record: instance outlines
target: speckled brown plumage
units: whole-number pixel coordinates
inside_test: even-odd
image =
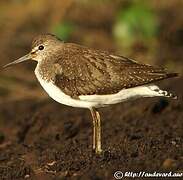
[[[55,44],[55,49],[53,49],[51,53],[47,53],[43,62],[40,69],[41,74],[45,80],[51,80],[66,94],[75,98],[81,95],[95,95],[93,94],[102,95],[111,94],[119,92],[120,90],[143,85],[164,79],[176,76],[176,73],[168,73],[165,69],[148,65],[138,63],[135,61],[122,56],[112,55],[108,52],[91,49],[86,47],[71,43],[64,43],[54,36],[50,35],[51,36],[41,36],[34,41],[33,42],[33,47],[46,42],[48,38],[50,44],[50,38]],[[53,71],[54,67],[57,70]]]
[[[52,34],[42,34],[37,36],[33,39],[32,44],[32,49],[35,47],[40,45],[44,43],[44,44],[48,42],[50,43],[50,42],[54,43],[60,41],[62,43],[61,39],[60,39],[56,36]]]
[[[63,56],[56,61],[62,68],[62,74],[56,74],[55,79],[55,84],[61,88],[65,93],[71,96],[88,95],[99,94],[97,95],[111,94],[116,93],[123,89],[129,88],[142,85],[175,76],[177,74],[167,73],[163,68],[153,67],[149,65],[140,64],[134,61],[124,57],[111,55],[109,53],[90,49],[74,44],[65,44],[64,49],[59,53]]]

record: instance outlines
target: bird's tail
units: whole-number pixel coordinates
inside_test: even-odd
[[[159,96],[166,97],[174,99],[177,99],[177,96],[174,94],[164,90],[161,90],[158,86],[154,85],[153,85],[149,87],[151,88],[150,89],[159,94],[157,95]]]
[[[164,90],[160,90],[160,92],[158,93],[162,94],[163,97],[169,97],[167,98],[177,99],[177,96],[174,94]]]
[[[176,73],[167,73],[166,76],[166,78],[169,78],[176,77],[180,74]]]
[[[165,97],[174,98],[172,99],[177,99],[178,98],[175,94],[168,92],[164,90],[158,89],[160,90],[159,93],[160,93]],[[179,76],[179,74],[177,73],[167,73],[167,78],[171,78]]]

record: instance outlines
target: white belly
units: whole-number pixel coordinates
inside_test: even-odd
[[[36,67],[35,72],[36,76],[41,85],[51,98],[60,103],[66,105],[70,106],[75,107],[87,108],[94,107],[95,103],[93,102],[83,101],[78,99],[74,99],[64,93],[55,85],[54,84],[53,82],[47,82],[40,77]]]
[[[159,92],[164,92],[158,88],[158,87],[154,85],[140,86],[132,88],[122,90],[119,92],[115,94],[105,95],[83,95],[79,96],[79,99],[74,99],[64,93],[52,82],[47,82],[40,77],[36,67],[35,72],[36,76],[42,86],[51,98],[60,103],[66,105],[74,107],[87,108],[97,107],[95,108],[107,106],[111,104],[114,104],[130,100],[136,99],[141,97],[145,97],[164,96]]]

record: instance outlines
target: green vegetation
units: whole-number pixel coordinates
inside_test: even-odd
[[[119,44],[123,47],[128,47],[132,46],[135,42],[139,41],[148,42],[153,38],[156,37],[158,30],[158,24],[157,20],[156,15],[150,8],[149,6],[143,3],[132,3],[128,8],[122,9],[119,12],[116,19],[116,23],[114,25],[113,30],[114,36]]]
[[[68,22],[63,22],[55,26],[54,27],[52,31],[55,35],[56,35],[61,39],[65,41],[67,41],[74,30],[74,28],[75,28],[73,24]]]

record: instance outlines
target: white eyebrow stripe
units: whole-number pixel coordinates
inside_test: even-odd
[[[34,53],[39,50],[38,48],[39,46],[35,47],[34,47],[31,52]]]
[[[37,46],[33,48],[34,51],[38,50],[39,46]]]

